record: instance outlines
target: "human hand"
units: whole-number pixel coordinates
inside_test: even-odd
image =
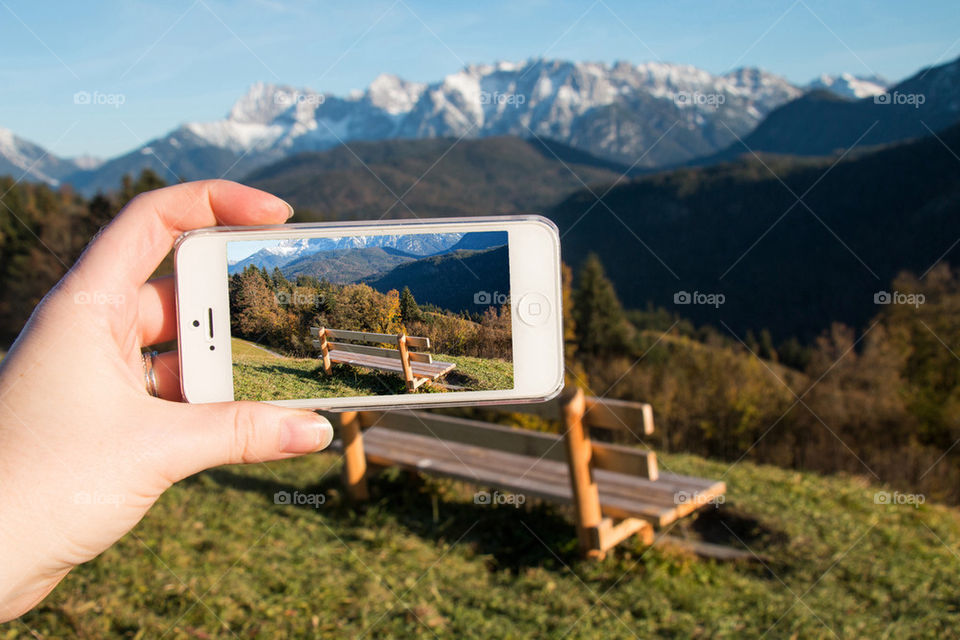
[[[210,225],[282,224],[293,212],[285,202],[267,193],[222,180],[180,184],[137,196],[92,243],[71,270],[41,302],[0,366],[0,622],[17,617],[41,601],[74,566],[94,558],[135,526],[164,490],[177,481],[212,466],[280,459],[323,449],[333,437],[330,422],[314,413],[249,401],[189,406],[181,402],[177,353],[160,354],[155,367],[161,399],[146,393],[141,347],[174,339],[177,335],[173,277],[147,281],[181,232]]]

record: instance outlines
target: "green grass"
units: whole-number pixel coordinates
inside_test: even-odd
[[[598,564],[577,559],[574,530],[560,508],[532,503],[521,509],[474,505],[472,487],[445,481],[411,482],[406,475],[391,470],[372,483],[372,502],[355,510],[341,500],[338,456],[321,454],[297,460],[213,470],[194,477],[170,490],[134,531],[102,556],[73,572],[40,607],[19,622],[0,627],[0,637],[133,637],[200,638],[297,637],[392,638],[542,638],[761,638],[805,638],[956,637],[960,622],[960,511],[936,505],[875,505],[876,487],[859,478],[817,476],[743,462],[730,469],[728,502],[674,528],[672,535],[699,534],[713,541],[755,551],[765,562],[717,563],[658,546],[645,551],[632,541]],[[675,472],[721,478],[729,465],[686,455],[663,455],[660,466]],[[276,491],[322,493],[327,499],[319,508],[273,504]]]
[[[302,358],[278,357],[247,341],[232,338],[234,390],[236,399],[269,400],[362,396],[406,393],[402,376],[396,373],[380,372],[350,365],[334,364],[331,376],[324,374],[319,358]],[[512,364],[502,360],[435,354],[433,360],[456,363],[456,368],[440,380],[470,390],[513,389]],[[431,385],[418,388],[418,393],[443,392],[439,387]]]

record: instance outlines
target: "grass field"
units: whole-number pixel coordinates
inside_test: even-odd
[[[350,365],[334,364],[332,375],[324,375],[319,358],[300,358],[280,357],[251,342],[232,338],[234,389],[236,399],[273,400],[297,398],[322,398],[406,393],[402,376],[395,373],[378,372]],[[471,390],[513,389],[512,363],[501,360],[434,354],[434,360],[455,363],[457,367],[441,380]],[[443,392],[436,385],[420,387],[418,393]]]
[[[665,548],[625,544],[600,564],[577,560],[574,531],[561,509],[532,503],[523,507],[474,505],[471,486],[430,480],[411,483],[405,474],[389,471],[373,483],[370,505],[357,511],[341,501],[337,455],[320,454],[298,460],[213,470],[196,476],[171,489],[133,532],[99,558],[73,572],[39,608],[19,621],[0,627],[0,638],[107,637],[223,638],[328,637],[361,638],[652,638],[860,638],[957,637],[960,619],[960,511],[935,505],[876,504],[876,487],[857,477],[821,477],[742,462],[730,469],[728,502],[670,530],[671,535],[692,534],[757,553],[765,562],[717,563]],[[663,455],[660,466],[676,472],[721,478],[729,465],[684,455]],[[274,504],[277,492],[324,495],[322,506]]]

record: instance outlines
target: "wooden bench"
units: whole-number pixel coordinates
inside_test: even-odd
[[[446,477],[574,506],[580,550],[588,557],[601,558],[618,543],[637,533],[647,545],[653,542],[654,531],[718,499],[726,490],[724,482],[660,472],[652,450],[591,440],[589,428],[632,432],[638,436],[653,432],[653,415],[650,405],[587,397],[578,389],[548,403],[488,407],[496,411],[533,413],[562,422],[563,436],[421,411],[370,411],[329,414],[339,434],[331,447],[344,453],[343,474],[347,495],[358,502],[368,498],[366,477],[368,465],[393,466]]]
[[[385,334],[314,327],[309,327],[313,346],[321,351],[324,370],[329,375],[332,371],[332,363],[341,363],[383,371],[400,373],[404,377],[408,392],[413,392],[422,385],[428,384],[457,367],[454,363],[433,361],[431,354],[410,351],[410,348],[430,349],[430,338],[410,336],[403,334]],[[334,340],[396,345],[396,349],[345,342],[332,342]]]

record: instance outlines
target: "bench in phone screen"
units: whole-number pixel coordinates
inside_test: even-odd
[[[410,351],[411,348],[430,349],[430,338],[423,337],[342,330],[319,327],[309,327],[313,346],[320,351],[325,373],[331,374],[333,362],[342,364],[401,374],[406,382],[407,391],[412,393],[422,385],[427,385],[453,370],[457,366],[453,363],[434,361],[429,353]],[[355,344],[362,341],[369,344]],[[372,345],[389,345],[385,347]]]

